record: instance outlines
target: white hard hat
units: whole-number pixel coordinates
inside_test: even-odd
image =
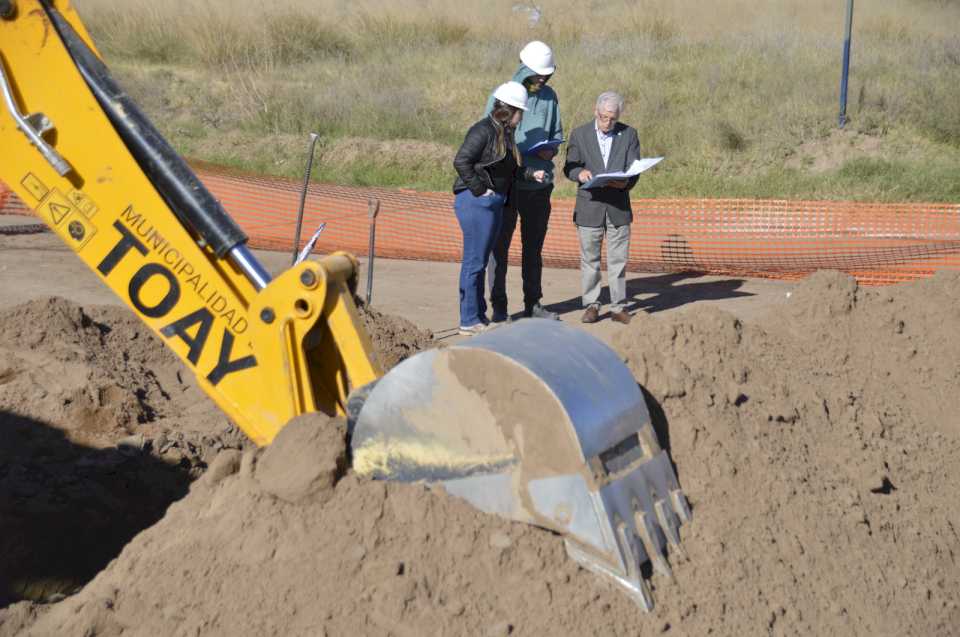
[[[509,81],[497,87],[493,94],[494,98],[504,103],[526,111],[527,91],[523,85],[514,81]]]
[[[539,75],[549,75],[553,74],[556,68],[552,50],[548,45],[540,41],[531,41],[520,51],[520,59],[522,63]]]

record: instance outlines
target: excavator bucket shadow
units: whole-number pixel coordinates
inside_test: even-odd
[[[642,394],[628,369],[613,351],[587,333],[555,321],[528,318],[450,347],[426,351],[405,361],[359,395],[351,406],[353,467],[358,473],[381,479],[436,482],[482,511],[554,530],[564,537],[568,554],[585,567],[612,580],[646,611],[654,606],[649,586],[641,574],[641,565],[650,560],[655,571],[670,577],[667,544],[681,555],[679,526],[692,516],[667,454],[658,444]]]

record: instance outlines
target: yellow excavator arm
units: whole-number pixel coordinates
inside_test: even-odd
[[[346,253],[304,262],[272,280],[245,246],[246,236],[110,77],[71,3],[2,0],[0,23],[0,85],[4,103],[0,117],[0,177],[194,372],[204,391],[258,444],[268,444],[291,417],[311,411],[343,414],[350,389],[371,382],[381,375],[369,338],[361,327],[352,298],[357,262]]]
[[[654,604],[640,565],[650,560],[658,573],[670,576],[667,546],[679,551],[679,527],[691,514],[666,452],[659,446],[642,393],[615,352],[585,332],[556,322],[530,318],[448,347],[416,354],[383,376],[351,299],[357,272],[357,260],[343,252],[295,266],[272,279],[247,248],[245,235],[112,78],[69,2],[58,0],[0,0],[0,178],[193,370],[202,388],[258,444],[268,444],[292,417],[314,410],[347,415],[354,472],[382,479],[435,482],[484,511],[562,533],[570,557],[617,584],[645,610]]]

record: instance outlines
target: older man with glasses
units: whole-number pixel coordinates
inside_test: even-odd
[[[630,225],[633,221],[629,192],[636,183],[637,177],[616,181],[609,181],[599,187],[584,187],[597,174],[625,171],[640,155],[638,136],[635,130],[619,121],[623,106],[623,98],[615,92],[604,92],[597,98],[594,120],[575,129],[569,137],[564,173],[569,179],[579,184],[574,212],[574,221],[578,229],[581,259],[582,305],[586,308],[581,320],[585,323],[593,323],[600,319],[601,263],[601,247],[605,236],[607,241],[607,279],[611,300],[611,319],[626,325],[632,319],[625,306],[626,293],[625,278],[630,240]]]

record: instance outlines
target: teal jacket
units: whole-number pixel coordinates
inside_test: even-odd
[[[524,165],[536,170],[544,169],[551,175],[549,182],[553,182],[554,165],[552,161],[545,161],[534,155],[527,155],[526,151],[534,144],[547,140],[563,141],[563,132],[558,100],[556,93],[548,84],[535,93],[528,93],[527,108],[515,133],[515,140]],[[521,83],[527,78],[537,73],[522,64],[511,80]],[[517,182],[519,188],[529,189],[544,188],[551,184],[541,184],[534,181],[521,180]],[[492,93],[487,102],[485,113],[486,116],[492,111],[494,100]]]

